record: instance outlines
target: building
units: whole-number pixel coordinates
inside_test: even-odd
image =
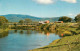
[[[45,24],[44,21],[39,21],[39,24]]]
[[[50,21],[48,20],[46,20],[45,23],[50,23]]]
[[[48,20],[44,21],[39,21],[39,24],[43,24],[50,23],[50,21]]]

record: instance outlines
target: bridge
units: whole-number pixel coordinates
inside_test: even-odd
[[[10,26],[9,27],[17,26],[21,26],[25,27],[30,26],[37,26],[39,24],[35,23],[22,23],[24,24],[16,23],[6,23]]]

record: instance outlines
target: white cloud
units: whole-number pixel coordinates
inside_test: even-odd
[[[55,2],[57,0],[33,0],[40,4],[51,4]]]
[[[51,4],[56,2],[57,1],[62,1],[70,3],[77,3],[77,0],[32,0],[40,4]]]
[[[74,15],[71,13],[67,15],[72,16]]]
[[[77,0],[60,0],[63,1],[71,3],[77,3]]]
[[[76,16],[78,14],[69,13],[68,16]]]

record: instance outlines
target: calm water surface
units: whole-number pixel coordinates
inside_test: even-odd
[[[23,31],[19,30],[9,30],[9,32],[7,32],[3,35],[0,35],[0,51],[27,51],[33,49],[42,47],[46,45],[50,45],[48,44],[50,43],[54,40],[59,39],[61,38],[57,35],[53,33],[47,33],[35,31],[29,30],[21,30]]]

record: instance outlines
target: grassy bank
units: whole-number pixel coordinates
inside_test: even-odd
[[[68,24],[68,23],[65,23],[65,24],[55,24],[55,25],[52,24],[52,25],[48,25],[47,23],[46,25],[41,25],[42,28],[41,29],[45,30],[45,29],[48,29],[49,31],[54,31],[55,30],[55,32],[53,32],[59,35],[63,34],[63,37],[61,39],[58,39],[54,41],[52,43],[50,43],[50,45],[44,47],[41,47],[42,48],[34,49],[29,51],[79,51],[80,49],[79,47],[80,47],[80,29],[79,29],[79,25],[78,24],[72,24],[70,23]],[[46,26],[47,25],[47,26]]]
[[[78,30],[79,26],[77,23],[56,23],[54,24],[45,24],[37,26],[36,29],[44,31],[47,30],[52,33],[55,33],[59,35],[63,34],[67,36],[67,35],[71,35],[78,34],[80,33],[80,30]]]
[[[50,45],[40,48],[32,50],[29,51],[80,51],[80,47],[79,49],[80,45],[80,35],[74,35],[72,36],[68,36],[64,37],[61,39],[56,40],[51,43]]]

